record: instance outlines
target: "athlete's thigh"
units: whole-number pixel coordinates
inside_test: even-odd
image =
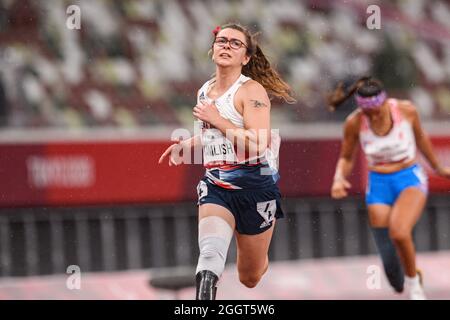
[[[368,206],[369,222],[371,227],[379,228],[384,227],[388,227],[389,225],[390,215],[392,207],[390,205],[384,204],[372,204]]]
[[[409,187],[401,192],[394,205],[391,212],[389,224],[391,228],[394,227],[399,231],[399,229],[408,232],[410,232],[420,217],[422,213],[426,203],[426,194],[417,187]]]
[[[275,220],[274,220],[271,227],[262,233],[254,235],[238,234],[240,233],[236,232],[237,254],[237,260],[238,268],[239,272],[243,272],[263,270],[265,268],[267,259],[268,252],[274,229],[275,224]]]

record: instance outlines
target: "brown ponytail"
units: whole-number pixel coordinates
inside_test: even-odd
[[[276,97],[282,99],[288,103],[295,103],[296,101],[291,95],[291,89],[289,85],[284,81],[275,69],[273,69],[259,46],[260,45],[256,45],[256,49],[250,60],[248,64],[243,67],[242,72],[245,76],[247,76],[260,83],[268,92],[268,94]]]
[[[231,28],[240,31],[246,36],[247,44],[248,44],[247,55],[251,57],[248,63],[242,69],[242,74],[251,78],[261,84],[268,92],[269,96],[273,96],[281,99],[288,103],[294,103],[297,101],[292,96],[292,91],[290,87],[281,77],[276,70],[272,67],[257,43],[256,39],[257,33],[253,34],[246,28],[238,24],[226,24],[220,29]]]
[[[327,99],[328,106],[330,111],[334,111],[346,100],[350,97],[366,82],[371,80],[371,77],[365,76],[359,79],[351,85],[347,92],[345,92],[343,82],[340,82],[334,91],[328,94]]]

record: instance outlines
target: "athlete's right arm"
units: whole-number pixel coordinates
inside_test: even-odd
[[[346,189],[351,188],[351,185],[347,179],[352,170],[354,161],[354,155],[359,138],[359,118],[356,114],[352,114],[347,119],[344,125],[344,136],[341,148],[339,159],[337,163],[332,186],[331,191],[331,196],[336,199],[340,199],[346,197],[348,194]]]
[[[163,153],[159,159],[158,164],[162,163],[166,156],[170,154],[169,161],[169,166],[175,165],[176,166],[182,164],[182,157],[180,157],[180,150],[186,150],[189,148],[194,148],[197,146],[201,145],[201,138],[199,134],[195,136],[190,138],[182,141],[177,140],[173,140],[177,142],[169,146]],[[199,95],[200,89],[197,92],[197,98]]]
[[[159,159],[158,163],[161,164],[166,156],[170,154],[169,161],[169,166],[175,165],[176,166],[182,164],[183,157],[180,156],[180,151],[194,148],[201,144],[201,138],[199,134],[195,136],[188,139],[176,142],[169,146],[164,152]]]

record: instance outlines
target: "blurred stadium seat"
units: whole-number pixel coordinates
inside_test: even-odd
[[[211,31],[215,25],[236,20],[262,31],[261,41],[271,60],[292,86],[298,97],[298,104],[284,108],[273,117],[278,123],[342,119],[352,105],[333,115],[325,113],[323,94],[340,80],[349,82],[362,74],[371,73],[383,79],[392,95],[414,99],[424,118],[431,120],[450,118],[450,55],[449,38],[450,4],[446,1],[377,1],[382,7],[382,29],[369,31],[365,26],[367,1],[268,1],[246,0],[240,4],[223,1],[145,1],[141,0],[119,1],[88,0],[47,2],[28,0],[14,1],[0,0],[0,117],[5,118],[0,122],[9,127],[48,127],[79,128],[101,126],[124,127],[138,127],[152,125],[178,125],[192,122],[191,108],[194,104],[196,90],[214,71],[207,55],[211,42]],[[79,4],[82,14],[82,30],[69,30],[66,26],[66,7],[71,4]]]

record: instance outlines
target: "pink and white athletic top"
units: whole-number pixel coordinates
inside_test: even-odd
[[[370,127],[370,122],[367,116],[362,113],[362,119],[359,136],[361,146],[364,152],[369,165],[369,166],[400,162],[406,162],[414,159],[416,155],[416,144],[413,129],[411,123],[404,118],[398,106],[398,100],[394,99],[388,99],[388,103],[393,121],[393,126],[387,135],[381,136],[375,134]]]

